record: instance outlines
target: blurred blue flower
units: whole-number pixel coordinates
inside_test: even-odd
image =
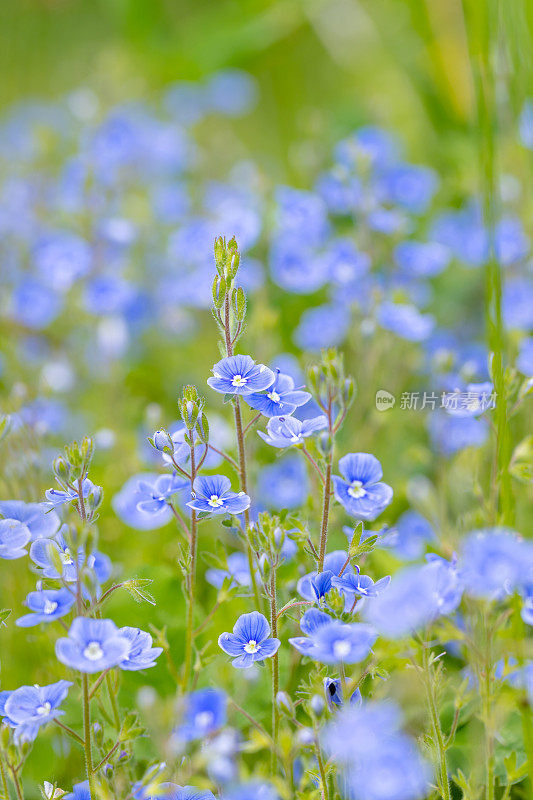
[[[530,242],[524,231],[521,221],[515,217],[505,217],[500,220],[496,226],[495,235],[495,245],[496,253],[498,258],[504,266],[508,266],[517,262],[525,258],[529,252]]]
[[[257,494],[263,504],[268,508],[279,510],[286,508],[291,509],[299,506],[305,502],[309,489],[309,481],[306,470],[305,462],[296,454],[282,458],[271,465],[263,468],[259,473]]]
[[[31,534],[29,528],[24,524],[17,520],[9,519],[0,519],[0,558],[8,560],[12,560],[20,558],[28,554],[26,547],[31,539]]]
[[[219,393],[241,395],[249,395],[267,389],[275,380],[275,373],[263,364],[256,364],[249,355],[238,355],[225,358],[216,363],[213,368],[213,377],[208,378],[207,382],[209,386]]]
[[[333,679],[326,676],[323,680],[324,691],[328,705],[330,709],[334,706],[338,707],[343,705],[342,683],[340,679]],[[360,691],[357,687],[353,692],[348,703],[356,705],[360,705],[362,701],[362,696]]]
[[[32,278],[25,278],[18,283],[13,292],[11,303],[11,312],[14,319],[29,328],[38,329],[46,328],[50,323],[54,321],[61,311],[62,301],[55,291],[47,286],[42,281]]]
[[[264,416],[273,417],[292,414],[296,408],[303,405],[311,399],[311,393],[304,391],[294,389],[294,381],[291,377],[277,370],[275,376],[275,380],[268,388],[265,393],[256,393],[245,395],[244,399],[247,404],[253,408],[261,412]]]
[[[472,595],[492,599],[500,599],[533,582],[533,544],[518,537],[514,532],[501,528],[492,528],[472,532],[464,539],[460,555],[460,563],[461,577],[467,592]]]
[[[200,512],[214,514],[238,514],[250,507],[250,497],[243,492],[234,493],[231,489],[231,482],[226,476],[220,475],[213,476],[200,476],[195,479],[194,484],[193,499],[186,505]]]
[[[37,270],[41,275],[42,279],[53,289],[59,292],[63,292],[69,289],[79,278],[83,277],[89,272],[92,262],[91,248],[85,240],[70,232],[62,231],[50,233],[41,237],[37,242],[33,250],[33,259]]]
[[[399,155],[399,146],[396,137],[389,132],[376,126],[363,126],[354,132],[347,138],[337,144],[334,151],[335,160],[344,166],[350,168],[366,167],[383,168],[394,163]]]
[[[516,366],[524,375],[529,377],[533,376],[533,337],[528,337],[523,339],[520,345],[520,349],[519,354],[516,360]]]
[[[238,117],[251,111],[258,101],[258,89],[254,77],[243,70],[231,68],[227,68],[214,73],[209,79],[205,89],[205,96],[208,104],[213,111],[232,117]]]
[[[29,529],[32,539],[51,537],[59,529],[60,523],[59,517],[55,512],[47,510],[46,504],[42,503],[26,503],[16,500],[10,500],[6,501],[0,501],[0,513],[5,519],[16,520],[22,523]]]
[[[326,266],[330,281],[340,286],[357,282],[370,270],[371,260],[369,255],[358,250],[352,240],[347,237],[338,237],[330,242],[321,257]]]
[[[0,691],[0,716],[4,717],[4,723],[15,729],[15,739],[17,743],[35,740],[41,726],[56,718],[64,713],[59,707],[66,697],[73,682],[61,680],[55,683],[45,686],[22,686],[14,691]]]
[[[50,508],[54,508],[75,501],[79,501],[79,496],[78,491],[71,489],[65,491],[52,488],[45,492],[47,502],[44,504]],[[101,491],[101,487],[96,486],[90,479],[86,478],[82,481],[82,495],[84,499],[91,495]]]
[[[223,794],[221,800],[279,800],[279,796],[273,787],[269,784],[265,782],[254,782],[256,781],[234,786]]]
[[[504,321],[507,328],[514,330],[520,330],[528,332],[533,330],[533,282],[530,278],[514,277],[504,282],[502,301],[502,312]]]
[[[378,179],[378,192],[382,192],[386,201],[398,205],[415,214],[421,214],[427,209],[438,187],[438,179],[436,173],[431,168],[408,164],[397,164],[386,170]]]
[[[452,416],[443,412],[436,411],[428,416],[428,425],[432,442],[434,446],[446,455],[451,455],[468,447],[481,447],[488,438],[488,424],[485,419],[472,417],[462,417]]]
[[[180,724],[175,733],[180,740],[191,741],[199,739],[203,740],[211,736],[226,724],[227,695],[222,690],[208,688],[195,691],[186,696],[183,716]]]
[[[85,617],[77,617],[72,623],[67,636],[56,640],[56,656],[60,662],[73,669],[86,673],[96,673],[120,665],[127,657],[131,648],[131,640],[123,635],[112,621],[108,619],[93,619]]]
[[[336,499],[342,504],[348,513],[358,519],[372,521],[390,504],[393,496],[393,491],[391,487],[381,481],[383,474],[380,462],[375,456],[365,453],[350,453],[340,459],[338,465],[343,478],[335,475],[332,477]]]
[[[349,309],[340,305],[329,304],[307,309],[302,313],[298,326],[294,331],[293,338],[296,344],[304,350],[315,351],[338,345],[345,339],[350,323],[350,316]]]
[[[87,780],[80,783],[73,785],[73,792],[69,793],[64,796],[63,800],[92,800],[90,793],[89,782]]]
[[[268,444],[274,447],[285,448],[297,444],[302,444],[305,438],[320,430],[324,429],[327,425],[327,421],[326,416],[322,415],[311,419],[301,421],[294,417],[273,417],[269,419],[267,426],[267,432],[258,431],[258,435]]]
[[[225,579],[230,579],[230,587],[239,586],[249,586],[251,583],[251,579],[248,560],[247,556],[241,552],[236,552],[230,554],[227,558],[227,569],[215,568],[211,568],[206,571],[205,575],[206,581],[220,590]]]
[[[329,277],[326,264],[316,253],[305,238],[301,240],[293,234],[282,233],[275,238],[271,244],[269,262],[272,280],[279,286],[289,292],[300,294],[310,294],[321,288],[327,281]]]
[[[362,597],[376,597],[387,588],[391,580],[391,576],[384,577],[375,582],[369,576],[360,574],[359,566],[355,566],[355,573],[348,573],[344,572],[341,576],[333,576],[332,581],[332,585],[341,591],[358,595]]]
[[[31,627],[43,623],[47,623],[60,618],[68,614],[75,601],[75,595],[67,588],[51,589],[30,592],[26,597],[25,604],[32,613],[27,614],[17,619],[16,624],[20,627]]]
[[[392,530],[387,534],[386,539],[387,545],[391,547],[396,555],[401,559],[410,560],[414,560],[420,557],[423,553],[427,543],[436,539],[435,531],[431,523],[422,516],[419,512],[412,510],[406,510],[399,518],[396,522]]]
[[[219,636],[218,643],[220,647],[224,652],[233,657],[233,666],[239,668],[246,668],[251,667],[253,663],[274,656],[282,642],[276,638],[269,638],[270,628],[265,616],[255,611],[240,616],[233,628],[233,633],[224,633]]]
[[[78,573],[81,568],[92,570],[95,580],[100,583],[108,579],[111,572],[111,565],[108,557],[96,551],[86,556],[84,548],[80,546],[77,553],[77,561],[71,549],[71,543],[66,539],[67,526],[63,526],[53,537],[36,539],[30,546],[30,557],[41,570],[44,577],[54,579],[61,579],[67,583],[75,582],[78,577]],[[58,561],[62,566],[61,574],[57,570]]]
[[[84,296],[85,309],[95,315],[116,314],[121,313],[133,298],[134,294],[134,290],[130,283],[118,275],[112,274],[98,276],[92,279],[86,286]]]
[[[427,338],[432,332],[435,322],[433,316],[429,314],[421,314],[415,306],[407,304],[387,302],[383,302],[379,307],[377,317],[379,324],[384,328],[393,332],[402,338],[412,341],[421,341]]]
[[[151,530],[159,528],[167,524],[172,517],[172,511],[167,504],[163,504],[158,512],[154,513],[144,511],[138,507],[139,502],[147,499],[147,495],[139,490],[139,483],[153,485],[160,476],[153,473],[140,473],[129,478],[120,491],[113,497],[112,504],[115,512],[124,523],[137,530]]]
[[[448,249],[443,245],[437,242],[423,242],[408,240],[397,245],[394,251],[395,260],[400,270],[411,276],[420,277],[432,277],[444,271],[449,264],[451,255]]]
[[[188,487],[189,484],[187,480],[174,473],[171,475],[160,475],[152,482],[145,480],[139,480],[137,487],[137,509],[142,512],[149,514],[159,514],[164,507],[166,507],[171,497],[182,490]]]
[[[529,99],[524,104],[520,115],[519,124],[520,137],[523,145],[529,149],[533,149],[533,103]]]
[[[298,637],[289,639],[290,643],[304,655],[322,663],[331,664],[344,663],[349,664],[358,663],[367,657],[377,637],[377,632],[369,625],[362,623],[345,624],[337,620],[331,620],[328,615],[310,617],[310,610],[306,614],[305,626],[313,628],[308,637]]]
[[[326,207],[321,198],[314,193],[285,186],[281,186],[277,188],[275,197],[277,206],[276,216],[278,228],[294,237],[299,238],[308,245],[315,245],[321,242],[327,234],[329,227]]]

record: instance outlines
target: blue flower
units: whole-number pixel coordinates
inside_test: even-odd
[[[403,272],[414,277],[433,277],[444,271],[450,262],[451,256],[450,252],[446,246],[437,242],[421,242],[410,240],[399,243],[395,249],[394,254],[396,262]]]
[[[327,418],[323,415],[314,418],[302,421],[290,416],[288,417],[273,417],[269,419],[266,433],[258,431],[258,435],[268,444],[274,447],[283,448],[302,443],[304,439],[317,431],[327,427]]]
[[[464,541],[460,556],[460,570],[465,589],[469,594],[479,597],[500,599],[530,584],[533,578],[533,544],[520,538],[512,532],[499,527],[471,532]]]
[[[109,578],[111,571],[111,564],[107,556],[96,551],[86,557],[83,547],[78,547],[77,558],[77,563],[63,532],[67,527],[63,526],[52,539],[36,539],[30,546],[30,557],[38,567],[42,569],[44,577],[55,579],[61,578],[69,583],[77,580],[79,571],[82,567],[92,570],[97,582],[102,583]],[[62,573],[58,573],[56,565],[58,559],[62,565]]]
[[[163,651],[163,647],[152,647],[152,636],[138,628],[125,626],[119,629],[120,636],[126,638],[130,644],[130,648],[128,654],[119,664],[120,668],[129,671],[133,671],[145,669],[155,666],[155,659],[159,657]]]
[[[32,613],[23,616],[16,620],[16,624],[20,627],[31,627],[42,623],[46,623],[60,618],[68,614],[75,601],[75,597],[73,593],[66,588],[57,589],[53,589],[30,592],[27,596],[25,603]]]
[[[47,499],[46,505],[51,509],[70,502],[79,500],[79,496],[77,491],[72,489],[66,491],[53,489],[47,490],[45,494]],[[101,487],[95,486],[90,479],[85,478],[82,483],[82,493],[84,499],[98,491],[101,491]]]
[[[277,370],[274,382],[270,385],[265,393],[254,393],[244,397],[247,404],[253,408],[261,412],[264,416],[272,417],[292,414],[296,408],[305,404],[311,399],[311,394],[307,392],[294,389],[294,380],[288,375],[284,374]]]
[[[233,658],[233,666],[240,668],[246,668],[251,667],[253,663],[274,656],[282,642],[276,638],[269,638],[270,627],[264,615],[255,611],[240,616],[233,628],[233,633],[224,633],[219,636],[218,643],[222,650]]]
[[[341,503],[349,514],[361,520],[372,521],[390,504],[393,494],[391,487],[384,483],[380,482],[383,474],[380,462],[373,455],[365,453],[351,453],[339,459],[339,469],[343,477],[333,476],[334,490],[336,499]]]
[[[383,302],[378,309],[378,322],[384,328],[393,332],[400,337],[408,340],[417,342],[428,338],[434,327],[435,321],[432,315],[428,314],[421,314],[415,306],[407,304],[388,302]]]
[[[267,389],[275,380],[275,373],[263,364],[256,364],[249,355],[237,355],[222,359],[213,366],[213,377],[208,378],[207,382],[209,386],[219,393],[239,395],[250,395]]]
[[[353,572],[352,566],[348,563],[348,554],[344,551],[334,551],[325,555],[324,563],[324,572],[330,572],[335,576],[339,575],[340,571],[344,568],[343,574],[349,574]],[[315,571],[302,576],[299,580],[297,586],[298,593],[305,599],[315,603],[316,597],[314,582],[319,574]],[[353,597],[347,606],[346,610],[349,610],[353,602]]]
[[[533,377],[533,337],[528,337],[523,340],[520,345],[520,351],[516,361],[517,368],[526,376]]]
[[[227,68],[215,72],[209,79],[204,91],[207,102],[214,111],[232,117],[238,117],[250,111],[256,104],[258,97],[258,89],[256,81],[253,76],[242,70],[234,68]]]
[[[170,497],[179,492],[188,486],[188,481],[174,473],[171,475],[160,475],[152,482],[142,480],[138,482],[137,491],[137,509],[141,512],[158,515],[167,505]]]
[[[84,617],[77,617],[72,623],[67,637],[58,639],[56,643],[56,655],[59,661],[67,666],[85,673],[96,673],[117,666],[128,657],[131,647],[131,640],[121,633],[114,623],[110,620],[93,619]]]
[[[296,454],[291,454],[262,469],[258,479],[258,496],[263,504],[268,508],[277,509],[294,509],[304,503],[309,491],[309,481],[304,461]]]
[[[333,679],[326,676],[323,680],[324,691],[328,705],[330,709],[334,706],[342,706],[344,702],[342,690],[342,683],[340,679]],[[362,703],[362,697],[360,689],[355,689],[350,698],[349,703],[357,705]]]
[[[386,535],[386,543],[391,546],[394,552],[399,558],[407,560],[414,560],[420,557],[423,553],[427,543],[436,539],[434,528],[423,516],[416,511],[412,510],[406,510],[399,518],[395,524],[393,529]]]
[[[413,741],[400,730],[400,714],[396,707],[389,703],[372,702],[345,706],[325,729],[323,736],[323,743],[332,760],[343,769],[343,777],[348,789],[348,796],[354,800],[417,800],[427,795],[430,788],[431,771],[428,763],[421,757]]]
[[[344,340],[350,325],[350,314],[347,308],[339,304],[328,304],[305,310],[302,315],[293,336],[294,342],[303,349],[316,352],[324,348],[337,346]]]
[[[271,785],[263,782],[259,782],[253,782],[247,783],[232,787],[229,791],[224,793],[221,800],[279,800],[279,796]]]
[[[73,785],[73,792],[72,792],[64,796],[63,800],[92,800],[90,793],[89,782],[85,781]]]
[[[376,597],[387,588],[391,580],[391,576],[387,576],[375,582],[369,576],[360,574],[359,567],[356,566],[355,573],[350,574],[343,573],[343,576],[334,576],[332,580],[332,585],[340,590],[340,591],[358,595],[362,597]]]
[[[443,412],[436,411],[428,416],[428,426],[432,442],[435,447],[446,455],[451,455],[468,447],[481,447],[487,439],[489,430],[487,421],[481,418],[452,416]]]
[[[319,617],[317,613],[311,616],[312,609],[306,612],[304,624],[301,624],[302,630],[311,630],[309,638],[297,637],[289,640],[292,645],[302,653],[321,663],[331,664],[344,663],[351,664],[359,662],[367,657],[377,637],[375,629],[369,625],[362,623],[345,624],[337,620],[333,620],[326,614]]]
[[[250,497],[242,492],[236,493],[231,491],[231,481],[225,476],[217,475],[215,476],[200,476],[195,479],[194,484],[193,499],[186,505],[200,512],[214,514],[239,514],[250,507]]]
[[[332,582],[335,575],[331,570],[325,570],[311,578],[310,582],[315,599],[319,603],[323,600],[332,587]]]
[[[325,284],[328,279],[327,265],[322,259],[318,258],[307,242],[292,234],[283,233],[275,238],[272,244],[270,252],[270,268],[273,281],[287,291],[302,294],[308,294],[314,292]]]
[[[222,690],[208,688],[193,692],[186,696],[183,718],[176,732],[178,738],[185,741],[191,741],[208,737],[224,726],[226,719],[226,712],[227,700],[226,695]]]
[[[61,299],[56,292],[37,279],[29,278],[21,281],[14,290],[12,300],[12,308],[11,312],[14,319],[29,328],[36,329],[46,328],[59,314],[61,310]]]
[[[222,587],[224,580],[230,579],[230,587],[239,586],[249,586],[251,583],[251,579],[248,560],[247,556],[241,552],[233,552],[227,558],[227,569],[211,568],[206,571],[205,576],[207,582],[219,589]]]
[[[305,636],[293,637],[288,640],[300,653],[313,657],[315,645],[314,638],[315,633],[323,626],[327,626],[333,622],[332,616],[316,608],[311,608],[304,613],[300,621],[300,626],[302,633],[306,634]]]
[[[172,517],[172,511],[168,504],[163,504],[158,512],[151,513],[138,508],[139,502],[148,500],[147,493],[139,491],[139,483],[153,485],[160,476],[153,473],[141,473],[130,478],[113,498],[112,505],[117,515],[129,526],[137,530],[152,530],[166,525]]]
[[[20,558],[27,554],[26,546],[29,542],[31,538],[31,533],[26,525],[16,520],[10,519],[0,519],[0,558],[11,560]]]
[[[381,187],[390,202],[395,203],[412,212],[418,214],[423,213],[429,204],[437,188],[438,182],[436,173],[429,168],[410,164],[398,164],[389,169],[381,178]]]
[[[74,282],[88,273],[91,266],[92,257],[91,250],[87,242],[81,238],[69,232],[58,231],[44,236],[38,241],[34,250],[34,259],[36,267],[46,282],[54,289],[61,292],[68,290]]]
[[[45,503],[25,503],[21,501],[12,500],[8,501],[0,501],[0,513],[4,518],[18,521],[22,523],[29,529],[32,540],[39,538],[47,538],[52,536],[58,529],[60,525],[60,521],[58,515],[52,511],[48,511]]]
[[[59,707],[68,694],[68,689],[73,685],[70,681],[61,680],[55,683],[45,686],[24,686],[12,691],[0,691],[0,716],[4,716],[4,723],[15,729],[15,738],[16,742],[32,741],[36,738],[39,728],[43,725],[64,713]]]
[[[506,327],[514,330],[529,331],[533,328],[533,283],[529,278],[513,277],[506,281],[503,289],[502,304],[502,311],[503,317]]]
[[[358,251],[352,240],[347,237],[339,237],[331,242],[322,257],[326,263],[330,279],[336,285],[343,286],[360,281],[370,268],[371,260],[368,254]]]
[[[276,189],[277,217],[277,225],[283,232],[312,245],[320,243],[328,232],[329,226],[326,207],[322,199],[314,193],[282,186]]]

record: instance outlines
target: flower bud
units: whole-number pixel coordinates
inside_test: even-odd
[[[204,444],[208,444],[209,440],[209,425],[207,416],[203,412],[199,417],[196,424],[196,430],[198,437],[199,441]]]
[[[319,717],[323,714],[325,707],[325,701],[320,695],[316,694],[312,696],[310,703],[311,708],[315,716]]]
[[[150,442],[154,448],[161,452],[174,453],[174,444],[170,435],[166,429],[161,428],[155,432]]]
[[[282,711],[290,716],[294,716],[294,706],[290,697],[287,693],[283,691],[279,691],[276,696],[276,703],[278,707]]]

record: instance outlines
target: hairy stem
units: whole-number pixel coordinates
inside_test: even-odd
[[[8,787],[7,782],[3,756],[4,755],[0,754],[0,773],[2,784],[2,788],[4,800],[10,800],[10,796]]]
[[[278,653],[276,652],[273,657],[272,662],[272,738],[274,743],[274,747],[272,751],[271,768],[273,776],[277,768],[277,755],[279,724],[279,719],[280,715],[277,701],[277,697],[279,689],[279,670]],[[270,586],[271,625],[272,637],[277,638],[278,629],[277,606],[276,564],[272,564]]]
[[[439,770],[440,774],[438,780],[443,800],[451,800],[446,751],[446,746],[442,732],[438,710],[434,674],[429,661],[428,645],[422,644],[422,650],[423,666],[427,700],[432,726],[434,740],[437,746],[439,762]]]
[[[318,572],[323,572],[324,561],[326,552],[329,515],[331,491],[331,483],[332,465],[333,453],[331,452],[328,458],[326,469],[326,473],[324,485],[323,496],[322,516],[320,542],[318,565]]]
[[[190,676],[192,664],[193,638],[194,611],[195,605],[196,583],[197,543],[197,518],[195,509],[191,509],[190,536],[190,570],[188,584],[187,613],[186,639],[185,642],[185,655],[182,687],[185,692]],[[193,490],[196,471],[194,439],[194,431],[189,429],[188,433],[191,444],[190,448],[191,468],[191,493]]]
[[[82,677],[83,709],[84,743],[85,761],[87,777],[89,785],[89,792],[91,797],[96,797],[94,781],[94,776],[92,758],[91,733],[90,707],[89,696],[89,680],[87,674],[83,672]]]

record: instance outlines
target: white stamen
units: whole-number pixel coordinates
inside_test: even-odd
[[[50,702],[45,702],[44,704],[38,707],[37,707],[36,711],[39,716],[45,716],[49,714],[51,710],[51,706]]]
[[[204,711],[197,714],[194,719],[196,726],[200,728],[206,728],[212,723],[213,719],[213,713],[208,711]]]
[[[270,391],[272,392],[267,393],[267,397],[273,402],[275,403],[279,403],[280,401],[280,395],[274,390]]]
[[[255,653],[260,649],[260,645],[254,640],[250,640],[244,647],[245,652],[252,654]]]
[[[350,643],[344,640],[338,640],[333,643],[333,652],[336,659],[341,660],[345,657],[350,653],[351,647]]]
[[[47,599],[45,599],[43,610],[44,613],[48,615],[48,614],[52,614],[57,608],[58,607],[58,603],[54,601],[51,601]]]
[[[208,501],[208,503],[211,507],[216,508],[221,507],[224,503],[224,502],[221,498],[214,494],[213,494]]]
[[[366,495],[366,491],[363,487],[362,481],[358,480],[353,480],[350,487],[348,490],[348,494],[354,498],[357,499],[364,497]]]
[[[240,387],[246,385],[247,381],[247,378],[240,375],[235,375],[232,380],[232,385],[236,387]]]
[[[91,641],[83,651],[83,656],[87,659],[91,661],[96,661],[102,658],[103,652],[99,642],[95,641]]]
[[[69,548],[65,548],[65,550],[64,551],[60,551],[60,558],[61,562],[65,565],[70,565],[74,563],[72,558],[71,555]]]

